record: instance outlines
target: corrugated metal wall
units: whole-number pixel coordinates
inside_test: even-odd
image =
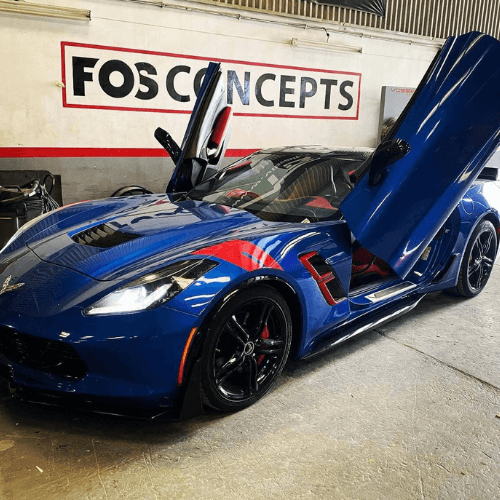
[[[375,28],[436,38],[445,38],[450,35],[463,33],[474,30],[478,30],[500,38],[500,0],[387,0],[387,12],[384,18],[368,13],[337,6],[318,5],[306,0],[214,0],[215,3],[247,9],[301,17],[321,21],[328,21],[333,23]]]

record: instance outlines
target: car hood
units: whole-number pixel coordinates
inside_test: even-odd
[[[45,229],[42,240],[35,237],[27,241],[27,246],[42,260],[77,271],[98,280],[113,280],[130,273],[142,272],[194,251],[201,247],[223,241],[236,235],[240,238],[260,234],[268,228],[275,228],[281,224],[264,221],[245,211],[192,200],[173,201],[169,195],[144,196],[140,205],[128,203],[119,204],[113,211],[92,219],[85,217],[85,210],[77,219],[82,222],[76,222],[63,230],[58,229],[64,224],[60,222]],[[103,201],[103,211],[107,201]]]

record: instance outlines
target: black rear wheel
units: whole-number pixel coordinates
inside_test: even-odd
[[[484,289],[492,271],[497,248],[497,240],[495,228],[491,222],[486,220],[479,223],[473,232],[464,254],[456,287],[449,290],[452,294],[467,297],[472,297],[477,295]]]
[[[284,368],[289,353],[292,338],[291,317],[288,306],[280,294],[270,287],[259,286],[240,293],[229,300],[215,316],[209,327],[202,355],[202,382],[203,400],[209,406],[221,411],[230,411],[242,409],[252,404],[269,391]]]

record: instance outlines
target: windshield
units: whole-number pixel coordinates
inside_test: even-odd
[[[189,198],[246,210],[265,220],[297,222],[313,222],[338,218],[340,203],[354,187],[349,176],[358,171],[368,156],[370,152],[348,151],[319,152],[309,151],[282,151],[270,152],[260,151],[230,165],[196,187],[187,194]]]

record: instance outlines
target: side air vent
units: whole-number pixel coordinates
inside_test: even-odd
[[[313,253],[312,256],[307,259],[309,263],[316,272],[319,277],[323,277],[329,273],[331,273],[332,269],[330,265],[317,253]]]
[[[318,252],[311,252],[300,256],[299,255],[299,260],[309,272],[318,285],[318,286],[326,301],[330,305],[334,305],[340,302],[346,298],[346,295],[335,271]]]
[[[104,223],[76,234],[72,236],[73,241],[79,244],[102,248],[109,248],[128,242],[141,236],[120,231],[115,229],[108,224]]]

